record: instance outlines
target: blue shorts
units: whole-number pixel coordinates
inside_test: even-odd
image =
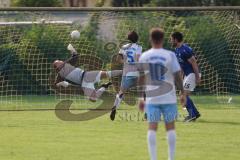
[[[122,79],[121,84],[121,88],[122,88],[126,90],[131,88],[132,87],[136,86],[138,78],[139,77],[131,76],[123,76]]]
[[[161,119],[162,114],[165,122],[165,123],[169,123],[175,121],[178,115],[177,105],[175,104],[147,104],[146,107],[147,118],[148,122],[159,122]]]

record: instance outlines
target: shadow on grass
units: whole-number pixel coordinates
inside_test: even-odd
[[[110,95],[106,93],[104,93],[101,98],[103,102],[104,103],[102,103],[94,109],[88,110],[86,112],[77,114],[72,113],[70,108],[73,102],[72,100],[64,100],[58,103],[55,108],[55,113],[58,118],[64,121],[86,121],[95,119],[104,115],[110,112],[114,101],[113,95]]]
[[[239,125],[240,127],[240,122],[234,122],[220,121],[210,121],[202,120],[198,120],[197,123],[201,123],[212,124],[220,124],[233,125]]]

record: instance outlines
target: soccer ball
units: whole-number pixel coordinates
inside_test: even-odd
[[[75,30],[70,33],[72,34],[70,34],[72,39],[79,39],[80,37],[80,32],[77,30]]]

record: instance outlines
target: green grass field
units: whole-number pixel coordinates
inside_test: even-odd
[[[81,122],[69,122],[63,121],[57,118],[53,110],[45,111],[0,111],[0,159],[3,160],[108,160],[112,159],[117,160],[145,160],[149,159],[148,157],[146,136],[147,128],[147,123],[139,118],[135,116],[138,112],[132,107],[122,105],[124,110],[119,111],[115,122],[109,121],[109,114],[105,115],[93,120]],[[238,102],[240,98],[234,96],[232,104],[220,104],[214,99],[217,97],[211,97],[203,96],[194,98],[203,116],[197,122],[193,123],[189,123],[177,122],[177,147],[176,160],[236,160],[240,159],[240,155],[239,151],[240,145],[240,106]],[[163,124],[160,124],[158,135],[158,158],[162,160],[167,160],[167,146],[166,135]],[[29,100],[23,105],[26,109],[34,107],[37,101],[44,101],[31,97],[24,97]],[[1,103],[0,109],[5,109],[10,108],[14,110],[14,105]],[[43,108],[48,108],[55,104],[49,101],[45,98],[45,102]],[[181,115],[185,114],[179,107],[179,111]]]

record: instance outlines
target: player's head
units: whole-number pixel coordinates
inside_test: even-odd
[[[138,41],[139,36],[138,35],[135,31],[132,31],[128,33],[128,40],[132,43],[137,43]]]
[[[64,62],[60,60],[55,60],[53,63],[54,70],[55,68],[57,70],[60,66],[64,64]]]
[[[175,47],[178,45],[178,44],[183,42],[183,34],[180,32],[175,32],[171,34],[171,42],[174,48]]]
[[[164,38],[164,31],[160,28],[152,28],[150,32],[150,40],[153,47],[156,46],[162,46]]]

